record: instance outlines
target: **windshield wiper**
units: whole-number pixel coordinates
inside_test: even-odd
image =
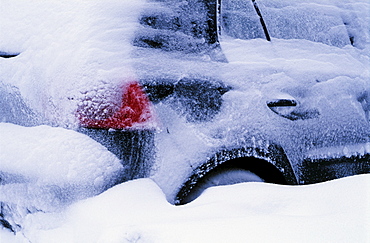
[[[259,16],[261,25],[262,25],[263,30],[267,41],[271,41],[270,35],[269,34],[265,23],[262,15],[260,11],[256,1],[254,0],[252,0],[252,2],[258,16]]]

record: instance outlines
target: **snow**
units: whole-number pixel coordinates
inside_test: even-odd
[[[131,242],[253,242],[368,242],[370,236],[368,231],[370,212],[369,200],[370,192],[367,186],[370,182],[370,175],[360,175],[319,184],[307,186],[285,186],[254,182],[213,188],[209,189],[196,200],[183,206],[173,206],[166,201],[165,196],[158,186],[150,179],[141,179],[120,184],[95,197],[76,202],[59,213],[47,213],[39,212],[27,216],[22,234],[11,235],[5,231],[1,231],[0,236],[8,242],[27,242],[26,239],[32,242],[102,242],[106,243]]]
[[[106,1],[48,1],[2,0],[0,11],[0,50],[5,52],[21,54],[15,58],[9,59],[0,59],[0,88],[3,84],[9,84],[17,89],[27,103],[41,118],[43,123],[58,125],[64,127],[76,127],[76,110],[86,99],[90,100],[89,105],[96,110],[104,110],[107,106],[116,104],[119,88],[127,82],[138,80],[132,70],[129,57],[132,48],[130,44],[134,30],[137,29],[137,20],[140,7],[143,1],[118,1],[114,0]],[[99,99],[89,99],[90,95]]]
[[[37,179],[39,183],[61,183],[68,182],[72,183],[85,180],[90,182],[95,179],[98,181],[100,177],[106,177],[122,167],[118,159],[105,148],[98,143],[86,136],[76,132],[59,128],[54,128],[46,126],[30,127],[23,127],[11,124],[4,123],[0,123],[0,132],[1,136],[0,145],[2,149],[0,156],[1,161],[6,161],[10,159],[20,163],[15,163],[5,162],[1,164],[1,171],[9,173],[20,174],[27,174],[29,180],[33,180]],[[96,183],[96,187],[100,187],[99,183]],[[22,153],[19,152],[19,148],[22,148]],[[44,167],[45,171],[39,170]],[[51,160],[54,164],[49,164]],[[103,172],[101,168],[105,168]]]
[[[370,242],[369,228],[370,208],[369,175],[361,175],[309,186],[292,187],[259,183],[240,184],[209,189],[195,201],[183,206],[169,204],[192,168],[196,168],[211,151],[221,148],[246,146],[248,138],[254,144],[264,141],[264,136],[276,139],[286,150],[293,162],[304,152],[311,158],[321,157],[330,153],[335,156],[369,153],[368,131],[370,118],[369,0],[360,0],[258,1],[271,31],[272,41],[268,43],[257,29],[255,34],[262,38],[252,40],[232,39],[228,36],[222,36],[221,47],[229,63],[214,63],[211,56],[204,55],[198,60],[193,56],[132,47],[132,42],[138,29],[147,34],[137,21],[142,9],[155,12],[171,11],[158,2],[149,4],[144,0],[82,0],[52,1],[0,0],[0,51],[20,55],[10,59],[0,58],[0,94],[8,103],[1,103],[0,124],[0,187],[1,215],[18,231],[15,235],[4,228],[0,230],[0,242],[247,242]],[[86,136],[63,128],[77,128],[76,110],[81,107],[106,114],[116,107],[121,93],[117,88],[128,82],[154,77],[171,78],[177,81],[186,75],[198,77],[200,75],[223,81],[234,88],[223,96],[224,104],[213,123],[197,124],[187,123],[185,117],[179,117],[170,104],[160,103],[155,108],[163,127],[156,134],[157,163],[150,179],[142,179],[115,185],[119,180],[123,169],[119,159],[98,143]],[[320,112],[322,119],[318,121],[301,121],[294,123],[273,114],[265,106],[266,100],[279,98],[298,99],[303,109]],[[316,141],[319,147],[302,143],[302,137]],[[301,33],[292,31],[294,26],[304,26],[307,32]],[[26,125],[48,124],[52,126],[21,127],[13,124]],[[249,16],[252,24],[259,22],[256,17]],[[354,37],[354,43],[350,43],[349,35]]]
[[[31,108],[38,118],[34,123],[73,128],[77,127],[76,111],[81,108],[98,113],[91,116],[109,114],[119,101],[122,84],[153,76],[170,77],[177,80],[185,75],[203,75],[229,81],[237,87],[250,87],[260,80],[265,83],[274,81],[276,72],[289,77],[281,80],[281,86],[288,86],[291,80],[300,84],[311,85],[316,81],[326,81],[338,76],[359,77],[364,84],[363,93],[369,92],[369,50],[368,14],[365,10],[370,7],[367,0],[357,1],[349,0],[342,4],[335,1],[288,1],[278,4],[274,1],[266,0],[259,1],[260,8],[270,10],[264,14],[270,29],[276,31],[283,29],[282,33],[271,33],[273,40],[270,44],[262,39],[248,40],[222,40],[221,46],[231,66],[206,62],[206,56],[202,62],[186,59],[183,54],[172,54],[164,53],[159,50],[139,50],[131,44],[137,32],[150,33],[137,22],[142,11],[160,12],[171,11],[157,2],[118,0],[100,1],[45,1],[2,0],[0,12],[0,50],[21,55],[10,59],[0,59],[0,94],[5,96],[9,91],[15,96],[21,95],[26,102],[27,106],[13,102],[13,109],[23,110]],[[337,22],[343,19],[348,20],[348,26],[341,25],[340,45],[330,43],[332,36],[325,32],[337,27]],[[294,24],[302,25],[309,24],[309,31],[300,33],[292,33]],[[349,44],[346,28],[354,34],[356,42],[355,48]],[[24,125],[25,117],[1,120],[4,122],[10,122]],[[316,43],[302,39],[309,39],[319,29],[324,29],[324,35],[313,39]],[[310,22],[307,18],[313,13],[322,17]],[[292,7],[301,18],[295,18],[290,15]],[[284,39],[283,34],[289,34],[290,40]],[[276,15],[282,18],[274,22]],[[268,90],[276,88],[269,85]],[[308,5],[310,11],[305,12]],[[330,46],[321,43],[335,45]]]
[[[249,241],[258,242],[368,242],[370,236],[368,231],[370,214],[370,191],[368,187],[370,180],[370,175],[359,175],[308,186],[286,186],[255,182],[209,188],[197,200],[182,206],[175,206],[169,203],[160,187],[150,179],[141,179],[122,183],[112,187],[112,178],[121,168],[118,159],[99,144],[86,136],[66,129],[45,126],[33,127],[24,127],[0,122],[1,171],[18,175],[0,184],[2,208],[7,220],[13,219],[20,227],[15,235],[5,228],[0,229],[0,238],[2,242],[16,243],[31,242],[35,243],[60,242],[108,242],[112,243],[125,242],[241,242]],[[71,185],[82,186],[83,190],[72,190]],[[95,189],[85,189],[93,184]],[[8,206],[12,211],[9,215]]]
[[[5,218],[12,223],[21,225],[25,214],[29,212],[39,211],[52,212],[77,200],[99,194],[120,181],[123,171],[123,167],[118,158],[97,142],[82,134],[61,128],[55,128],[47,126],[26,127],[5,123],[0,123],[0,173],[1,177],[0,186],[0,198],[2,209],[2,213],[9,208],[9,212],[5,213]]]

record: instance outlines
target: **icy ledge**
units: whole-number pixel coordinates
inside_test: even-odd
[[[366,143],[362,143],[350,145],[340,146],[331,147],[327,147],[311,150],[308,152],[307,157],[308,158],[313,160],[317,159],[330,158],[336,158],[356,156],[363,156],[366,154],[370,154],[370,142]]]

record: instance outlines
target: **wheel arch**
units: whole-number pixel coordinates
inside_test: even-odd
[[[266,148],[250,147],[230,149],[225,149],[216,153],[204,163],[195,169],[194,169],[192,173],[179,189],[175,199],[175,204],[179,205],[183,204],[183,200],[191,191],[207,174],[216,169],[231,168],[238,168],[248,170],[256,174],[268,183],[291,185],[297,185],[298,183],[291,164],[288,159],[282,147],[274,144],[270,144]]]

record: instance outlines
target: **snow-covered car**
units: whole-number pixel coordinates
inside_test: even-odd
[[[173,1],[169,0],[103,1],[36,1],[30,2],[5,0],[0,9],[0,121],[26,126],[46,124],[75,130],[88,135],[101,143],[120,158],[123,166],[122,181],[150,176],[161,188],[170,202],[176,204],[186,203],[196,198],[206,187],[252,181],[259,181],[292,185],[314,183],[352,175],[370,172],[370,144],[369,13],[370,3],[366,0],[321,1],[317,0],[284,1],[272,0],[195,0]]]

